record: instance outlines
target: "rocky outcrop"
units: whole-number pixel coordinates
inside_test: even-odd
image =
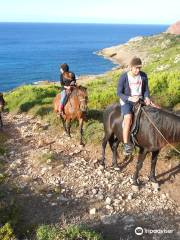
[[[167,33],[173,34],[180,35],[180,21],[177,21],[177,22],[173,24],[167,29]]]
[[[139,47],[141,42],[143,41],[143,37],[141,36],[136,36],[138,37],[131,38],[127,43],[118,45],[103,49],[102,50],[97,52],[98,55],[101,55],[108,59],[109,59],[115,63],[115,64],[119,64],[121,68],[125,68],[128,67],[129,63],[132,58],[132,57],[136,56],[140,57],[143,61],[144,62],[147,57],[147,51],[144,51],[144,49]]]
[[[102,56],[120,65],[119,67],[124,69],[128,68],[129,63],[132,57],[136,56],[141,58],[143,65],[147,67],[149,64],[151,71],[156,72],[173,69],[173,72],[176,68],[178,71],[179,59],[180,61],[179,52],[179,44],[180,42],[179,35],[175,34],[171,34],[164,32],[157,35],[148,36],[146,37],[138,36],[129,40],[127,43],[118,45],[111,47],[103,49],[97,52],[97,54]],[[170,47],[172,50],[170,55],[169,51]],[[176,28],[176,34],[178,29]],[[153,64],[153,70],[152,67],[152,62]],[[173,61],[169,60],[172,59]],[[179,29],[180,32],[180,26]]]

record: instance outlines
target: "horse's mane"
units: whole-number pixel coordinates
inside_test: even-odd
[[[176,138],[177,132],[179,132],[180,128],[180,116],[175,113],[164,109],[160,109],[149,106],[145,106],[144,109],[149,116],[152,121],[154,122],[158,129],[164,129],[167,135],[167,138],[169,134],[169,136],[173,136],[173,138]]]
[[[147,112],[160,115],[161,116],[165,117],[165,116],[167,117],[178,118],[176,117],[180,118],[180,115],[172,111],[167,110],[165,109],[161,109],[150,106],[145,106],[144,108]]]

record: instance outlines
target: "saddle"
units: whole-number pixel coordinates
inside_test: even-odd
[[[142,107],[146,105],[145,104],[143,100],[139,100],[137,104],[134,105],[133,110],[134,114],[133,117],[133,122],[131,128],[130,134],[131,140],[134,145],[138,145],[138,141],[136,140],[136,136],[139,130],[140,123],[140,119],[142,111]]]
[[[75,110],[74,109],[74,107],[71,101],[70,102],[70,97],[73,92],[73,90],[77,88],[77,85],[71,85],[71,89],[70,90],[66,90],[66,95],[65,104],[64,104],[65,106],[68,102],[69,100],[71,111]]]

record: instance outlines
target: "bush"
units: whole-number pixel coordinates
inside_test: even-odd
[[[118,101],[117,92],[117,85],[120,73],[119,74],[119,70],[116,74],[114,73],[109,74],[106,76],[93,81],[94,82],[91,82],[87,85],[88,89],[89,104],[88,105],[90,109],[96,109],[101,110],[105,109],[108,105]]]
[[[171,107],[171,108],[180,102],[180,73],[178,72],[165,72],[161,73],[151,74],[149,76],[149,82],[151,95],[155,97],[156,100],[161,106],[166,107]]]
[[[9,111],[20,112],[27,112],[35,106],[37,105],[44,106],[48,104],[52,105],[53,98],[55,97],[58,92],[58,87],[53,85],[49,86],[37,86],[27,85],[25,86],[14,89],[15,90],[10,92],[6,94],[5,95],[5,99],[8,105],[8,109]]]
[[[14,240],[16,239],[14,234],[13,231],[12,227],[11,226],[9,223],[6,223],[4,226],[0,227],[0,239],[3,240]]]
[[[89,230],[88,229],[84,227],[72,226],[68,226],[67,228],[63,229],[55,228],[57,227],[42,225],[44,226],[41,226],[37,229],[36,234],[37,240],[81,240],[103,240],[103,239],[100,234],[96,233],[95,231]]]

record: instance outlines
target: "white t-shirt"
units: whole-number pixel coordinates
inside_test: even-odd
[[[131,76],[133,75],[129,72],[126,74],[128,75],[128,79],[130,90],[131,96],[140,96],[138,97],[142,96],[142,80],[140,74],[136,76]],[[120,98],[120,104],[123,105],[125,104],[124,101],[123,102]]]
[[[141,96],[142,94],[142,80],[140,74],[136,76],[132,76],[130,72],[128,72],[128,79],[131,95],[132,96]]]

